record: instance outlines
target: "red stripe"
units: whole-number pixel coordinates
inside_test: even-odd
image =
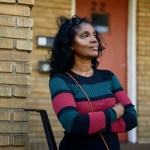
[[[95,112],[98,111],[102,111],[108,109],[112,107],[116,104],[116,102],[115,98],[107,98],[105,99],[92,101],[91,103],[92,103],[93,108]],[[88,101],[83,101],[85,102],[76,102],[77,107],[80,113],[83,114],[91,112],[90,105]]]
[[[126,128],[126,125],[123,119],[121,118],[119,118],[119,119],[111,124],[111,130],[112,132],[117,133],[125,132]]]
[[[125,92],[126,91],[120,91],[114,94],[114,95],[116,99],[117,103],[120,103],[124,106],[128,104],[131,104],[131,102],[129,98]]]
[[[58,114],[60,110],[66,107],[71,106],[76,107],[75,101],[73,95],[69,93],[62,93],[56,96],[55,97],[52,102],[53,104],[54,109],[56,114]]]
[[[93,113],[89,113],[90,123],[89,128],[89,132],[87,133],[91,134],[95,133],[105,128],[106,126],[105,116],[104,112],[91,112]]]

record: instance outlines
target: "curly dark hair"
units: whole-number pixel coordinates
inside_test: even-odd
[[[91,22],[86,18],[81,18],[78,16],[74,15],[71,19],[69,19],[63,16],[57,18],[57,24],[58,28],[59,28],[54,40],[53,46],[51,50],[49,50],[50,58],[47,60],[50,66],[50,76],[51,76],[56,73],[63,72],[69,70],[74,64],[74,56],[73,52],[71,48],[75,34],[75,31],[81,23],[87,23],[92,25],[93,26]],[[96,39],[98,40],[99,46],[98,48],[99,56],[101,55],[104,48],[102,41],[98,32],[95,29],[96,33]],[[93,68],[97,68],[98,64],[99,64],[97,60],[98,55],[97,57],[91,60],[92,66]]]

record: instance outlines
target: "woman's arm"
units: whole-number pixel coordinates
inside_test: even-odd
[[[112,123],[111,122],[111,127],[110,131],[113,132],[125,132],[130,130],[137,126],[137,120],[136,109],[135,111],[134,106],[131,102],[129,98],[123,89],[120,83],[114,74],[112,77],[112,90],[116,99],[116,100],[117,103],[121,103],[124,108],[124,114],[118,119]]]
[[[90,112],[86,114],[81,114],[78,112],[76,104],[72,93],[70,88],[65,80],[61,78],[56,76],[51,79],[49,84],[52,102],[53,107],[56,114],[59,120],[63,127],[68,133],[76,135],[81,135],[92,134],[100,131],[106,128],[106,127],[110,127],[111,123],[115,120],[116,120],[116,115],[115,111],[111,108],[107,110],[103,111],[95,112]]]

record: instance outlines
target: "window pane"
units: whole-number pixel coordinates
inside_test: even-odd
[[[92,16],[92,23],[98,32],[104,33],[108,33],[109,31],[109,15],[107,14],[99,14],[93,13]]]

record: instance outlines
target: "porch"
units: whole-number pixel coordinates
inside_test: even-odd
[[[150,150],[150,144],[134,144],[127,142],[128,143],[124,142],[126,143],[121,143],[121,150]],[[39,150],[44,150],[42,149],[47,150],[48,150],[48,146],[47,143],[42,143],[44,144],[40,143],[39,144],[37,143],[33,144],[33,143],[29,145],[27,149],[30,150],[36,150],[34,149]]]

